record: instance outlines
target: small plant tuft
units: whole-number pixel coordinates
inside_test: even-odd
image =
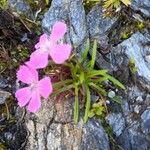
[[[109,75],[107,70],[103,69],[99,70],[94,69],[96,59],[97,45],[96,39],[94,42],[91,60],[87,62],[87,55],[89,51],[90,47],[90,43],[88,39],[87,42],[86,47],[82,55],[81,59],[77,58],[74,54],[71,59],[66,63],[65,64],[66,68],[67,66],[70,73],[70,75],[69,80],[57,82],[54,84],[54,88],[57,91],[52,94],[53,95],[57,95],[63,92],[65,92],[72,89],[75,96],[74,109],[74,119],[75,123],[77,123],[79,119],[79,109],[80,99],[84,100],[85,106],[84,104],[85,108],[84,118],[83,119],[85,124],[87,122],[88,118],[97,115],[101,115],[104,111],[104,107],[102,104],[100,107],[99,103],[97,104],[93,104],[91,110],[91,94],[92,92],[96,92],[100,97],[104,97],[107,95],[106,86],[105,82],[110,83],[112,83],[117,86],[123,89],[125,89],[124,85],[121,83],[116,79],[110,75]]]
[[[110,8],[115,8],[116,9],[120,7],[121,3],[122,3],[127,6],[129,6],[131,4],[131,0],[105,0],[104,3],[103,7],[107,9]]]

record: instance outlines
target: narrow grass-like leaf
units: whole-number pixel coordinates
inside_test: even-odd
[[[77,85],[75,85],[75,97],[74,110],[74,122],[77,123],[78,123],[79,111],[79,103],[78,94],[78,90],[79,90]]]
[[[70,79],[66,79],[68,80],[61,81],[54,83],[53,84],[53,88],[58,88],[62,86],[66,86],[74,81]]]
[[[116,85],[121,88],[124,89],[125,89],[125,86],[119,81],[113,77],[109,75],[107,75],[108,79],[115,85]]]
[[[47,6],[49,4],[49,0],[45,0]]]
[[[115,3],[113,4],[115,9],[117,9],[120,5],[120,1],[115,1],[117,2],[113,2]]]
[[[90,77],[99,76],[97,75],[105,76],[108,71],[104,69],[102,70],[91,70],[87,75],[87,77],[92,78]]]
[[[91,94],[90,96],[90,90],[88,86],[86,86],[86,103],[85,108],[86,106],[84,118],[84,123],[86,123],[88,119],[88,115],[90,110],[90,104],[91,98],[90,100],[91,96],[90,98]]]
[[[85,77],[84,72],[81,72],[79,77],[81,85],[85,80]]]
[[[123,3],[127,6],[131,4],[131,0],[121,0],[122,2]]]
[[[89,86],[95,89],[99,92],[101,92],[99,93],[105,96],[106,96],[106,91],[104,89],[97,85],[92,82],[91,83],[90,81]]]
[[[97,47],[97,41],[95,39],[94,42],[92,53],[92,57],[90,63],[92,65],[90,65],[93,70],[95,63],[96,59]]]
[[[104,76],[105,77],[100,77],[97,79],[91,80],[95,83],[101,83],[105,81],[108,81],[108,77]]]
[[[81,59],[81,63],[83,63],[87,58],[88,53],[90,48],[90,40],[88,38],[87,41],[86,46],[82,54]]]
[[[57,90],[58,91],[54,91],[51,96],[52,98],[63,92],[67,91],[73,88],[74,87],[73,84],[71,84],[69,85]]]
[[[76,63],[75,65],[72,63],[68,63],[64,65],[70,68],[71,75],[73,79],[76,79],[77,77],[76,72],[77,74],[78,69],[78,65]]]
[[[109,6],[110,8],[111,4],[112,6],[115,1],[116,0],[105,0],[104,3],[103,7],[107,9]]]

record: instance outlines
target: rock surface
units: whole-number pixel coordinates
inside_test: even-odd
[[[134,64],[137,69],[137,71],[136,73],[138,77],[138,82],[143,83],[143,86],[149,88],[150,90],[150,62],[147,62],[146,57],[147,56],[149,55],[150,51],[148,43],[150,40],[149,36],[146,34],[148,33],[142,34],[140,32],[136,32],[138,33],[133,34],[130,38],[124,41],[116,47],[114,49],[111,53],[112,64],[111,65],[113,70],[116,71],[122,66],[125,65],[129,67],[129,63],[132,58],[134,60]],[[122,68],[126,71],[121,70],[124,72],[124,76],[123,76],[125,79],[128,78],[129,74],[127,72],[125,68]]]
[[[105,14],[104,13],[101,5],[97,5],[88,13],[87,18],[87,25],[90,36],[91,41],[95,39],[97,40],[98,45],[102,51],[107,54],[110,48],[109,42],[109,38],[108,36],[113,30],[116,27],[118,19],[117,17],[104,17]],[[109,69],[110,71],[111,67],[107,61],[102,56],[98,50],[97,52],[97,61],[98,66]]]
[[[31,9],[29,5],[26,0],[8,0],[8,3],[10,7],[13,11],[15,11],[19,14],[25,15],[27,18],[33,19],[33,14]]]
[[[6,89],[4,88],[8,87],[8,82],[5,78],[0,75],[0,89]]]
[[[110,150],[109,142],[107,134],[106,134],[104,129],[98,121],[91,120],[90,119],[86,125],[85,124],[83,130],[82,143],[82,147],[78,149],[89,150],[93,150],[91,149],[98,150]]]
[[[145,14],[145,16],[150,18],[150,4],[149,0],[132,0],[131,7],[132,9],[136,11],[140,11],[144,16]]]
[[[141,118],[141,124],[143,133],[147,134],[150,133],[150,109],[149,109],[147,110],[146,110],[142,113]]]
[[[113,29],[114,28],[116,27],[118,18],[114,17],[104,17],[104,13],[102,7],[103,6],[97,5],[88,13],[87,17],[87,21],[88,29],[90,34],[90,38],[92,39],[96,39],[98,43],[99,43],[101,47],[105,49],[108,48],[108,42],[109,40],[108,35]]]
[[[77,149],[89,150],[93,149],[98,150],[102,150],[104,149],[109,150],[109,144],[108,137],[99,121],[93,120],[89,120],[87,124],[85,125],[84,125],[82,120],[76,125],[75,125],[70,117],[71,115],[72,117],[72,107],[67,107],[72,105],[69,101],[54,103],[54,101],[50,100],[48,102],[43,102],[43,108],[35,115],[28,114],[27,116],[26,123],[28,131],[29,132],[31,133],[28,138],[26,149],[30,149],[35,150],[35,149],[42,150],[62,149],[71,150],[69,149],[74,149],[79,150]]]
[[[114,133],[117,137],[120,136],[125,128],[125,120],[121,113],[115,114],[116,113],[113,113],[109,114],[106,118],[106,119],[113,129]]]
[[[114,132],[117,136],[118,143],[123,149],[128,150],[132,149],[135,150],[148,150],[150,147],[150,136],[148,135],[149,131],[149,115],[150,95],[149,97],[150,89],[150,67],[149,69],[150,64],[146,61],[145,57],[150,54],[150,47],[148,43],[150,42],[149,35],[150,35],[147,31],[143,34],[138,32],[134,34],[128,39],[124,41],[114,48],[111,52],[110,66],[112,66],[112,68],[118,75],[122,81],[128,83],[126,91],[122,95],[122,111],[115,115],[111,113],[107,118],[109,123],[112,127]],[[129,64],[130,59],[134,59],[134,64],[138,71],[134,74],[130,73]],[[116,118],[122,112],[122,120],[120,117],[119,121],[115,122]],[[125,121],[123,124],[121,120]]]
[[[1,91],[0,89],[0,105],[5,103],[5,102],[9,97],[10,99],[11,93],[5,91]]]

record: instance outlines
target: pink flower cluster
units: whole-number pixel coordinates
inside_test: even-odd
[[[26,84],[28,84],[28,86],[20,89],[16,91],[15,95],[18,101],[18,105],[21,107],[27,106],[27,107],[30,112],[34,112],[38,111],[41,106],[41,97],[47,99],[52,92],[52,85],[51,80],[49,77],[45,77],[39,81],[39,77],[37,69],[45,68],[48,64],[48,59],[50,58],[57,64],[61,64],[65,62],[69,57],[71,53],[71,45],[67,44],[58,44],[59,40],[64,36],[67,30],[67,27],[65,23],[61,22],[56,22],[58,23],[55,23],[52,29],[51,35],[49,37],[47,34],[43,34],[40,38],[38,43],[35,46],[36,51],[35,51],[31,54],[30,59],[29,61],[25,62],[25,65],[20,66],[20,67],[17,73],[17,79],[22,82]]]

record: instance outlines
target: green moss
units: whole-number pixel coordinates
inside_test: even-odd
[[[135,64],[135,61],[132,57],[129,61],[129,64],[128,64],[131,72],[134,74],[137,72],[137,68]]]
[[[91,118],[95,116],[98,117],[102,117],[106,112],[104,105],[101,101],[99,103],[95,103],[93,104],[91,109],[88,114],[88,117]]]
[[[93,6],[94,6],[100,1],[98,0],[84,0],[83,2],[85,9],[86,12],[89,12]]]
[[[3,9],[7,9],[8,5],[8,1],[6,0],[0,0],[0,8]]]
[[[104,0],[104,4],[103,7],[107,9],[111,8],[115,8],[115,9],[119,8],[121,4],[123,4],[127,6],[129,6],[131,4],[131,0]]]
[[[143,22],[137,22],[137,26],[136,24],[137,29],[141,31],[142,30],[143,30],[145,26]]]

